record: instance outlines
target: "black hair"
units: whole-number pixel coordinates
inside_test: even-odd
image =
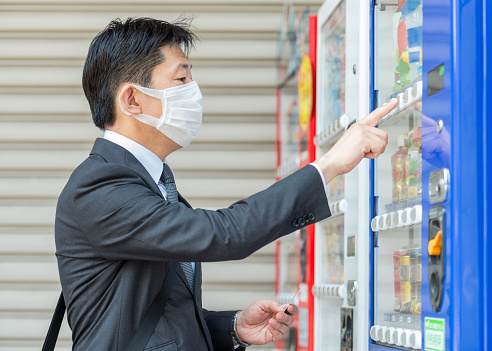
[[[85,95],[89,103],[94,124],[101,129],[114,124],[115,118],[115,98],[117,90],[122,83],[130,82],[145,86],[150,87],[153,69],[166,59],[160,50],[163,46],[178,44],[187,55],[197,39],[196,35],[190,31],[191,18],[181,18],[173,23],[149,18],[129,18],[124,21],[117,19],[112,20],[107,27],[94,38],[89,48],[83,71],[82,83]]]

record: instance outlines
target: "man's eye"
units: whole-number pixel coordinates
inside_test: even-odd
[[[177,79],[181,81],[184,82],[185,82],[186,77],[182,77],[182,78]]]

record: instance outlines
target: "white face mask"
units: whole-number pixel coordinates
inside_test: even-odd
[[[202,122],[202,96],[197,83],[194,81],[186,84],[162,90],[147,88],[130,84],[140,91],[149,96],[160,99],[162,103],[162,116],[158,118],[143,114],[133,115],[137,120],[154,127],[182,147],[187,147],[197,134]],[[119,101],[121,110],[128,115],[132,114],[126,111],[121,102],[121,97]]]

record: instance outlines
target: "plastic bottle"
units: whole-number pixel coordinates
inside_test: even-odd
[[[416,137],[415,135],[416,140],[419,145],[418,164],[418,168],[417,166],[418,171],[417,178],[418,179],[417,186],[417,196],[421,196],[422,194],[422,128],[420,127],[417,129],[419,130]]]
[[[407,251],[407,254],[400,257],[400,284],[401,304],[401,308],[400,312],[410,312],[411,304],[411,295],[410,272],[410,257]]]
[[[414,130],[412,130],[404,135],[405,146],[402,151],[401,155],[402,165],[402,172],[401,195],[401,201],[409,198],[408,190],[409,184],[409,159],[408,155],[410,143]]]
[[[401,12],[403,6],[406,2],[408,0],[398,0],[398,9],[397,11]]]
[[[400,55],[398,37],[398,25],[402,19],[400,9],[394,13],[392,18],[393,24],[393,36],[394,58],[395,59],[394,64],[395,68],[394,73],[394,80],[395,84],[393,88],[393,93],[401,89],[400,75],[399,70],[399,63]]]
[[[399,135],[397,141],[398,139],[398,150],[391,156],[392,178],[392,201],[396,202],[400,201],[401,197],[402,175],[402,152],[405,147],[404,135]]]
[[[422,76],[422,64],[421,60],[422,40],[422,0],[407,0],[403,5],[401,9],[402,17],[405,22],[405,25],[407,33],[409,73],[409,80],[412,81]]]
[[[421,175],[421,160],[422,156],[421,151],[421,137],[421,127],[418,127],[409,139],[411,139],[411,144],[408,150],[408,162],[409,166],[408,171],[408,198],[409,198],[421,195],[422,186]]]
[[[397,250],[393,252],[393,256],[394,278],[394,311],[396,312],[400,312],[401,308],[401,293],[400,280],[401,282],[400,275],[400,263],[401,257],[404,252],[404,250]]]
[[[413,314],[421,314],[421,266],[421,248],[410,249],[410,272],[411,294],[411,307],[410,312]]]
[[[409,52],[407,48],[402,54],[398,62],[398,71],[399,75],[400,89],[404,87],[411,82],[410,73],[411,68],[410,65],[409,56]]]

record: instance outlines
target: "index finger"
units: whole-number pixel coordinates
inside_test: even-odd
[[[381,119],[397,106],[398,102],[398,98],[394,98],[384,105],[378,108],[373,111],[367,116],[359,121],[358,123],[369,126],[375,127],[379,123]]]

